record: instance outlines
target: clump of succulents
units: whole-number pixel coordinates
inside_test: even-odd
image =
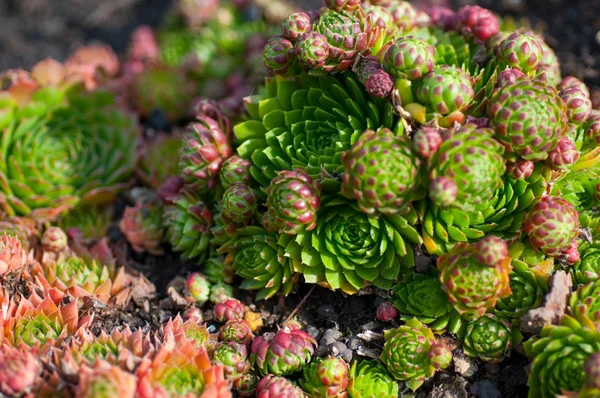
[[[350,369],[349,374],[348,394],[350,398],[377,397],[381,398],[385,397],[396,398],[399,396],[399,388],[397,383],[390,375],[385,367],[376,361],[361,360],[363,361],[354,361]]]
[[[305,365],[310,362],[317,344],[313,337],[300,330],[284,328],[276,333],[267,333],[261,336],[256,337],[252,343],[251,350],[252,352],[251,359],[258,371],[263,375],[271,374],[279,376],[285,376],[301,369]]]
[[[66,90],[61,88],[35,84],[24,77],[2,92],[1,107],[4,115],[0,128],[6,132],[2,145],[2,158],[0,164],[2,211],[7,215],[20,215],[46,219],[53,218],[81,203],[106,203],[114,199],[116,193],[126,186],[136,164],[136,149],[138,142],[138,126],[134,117],[115,105],[114,96],[107,92],[97,91],[86,93],[76,89]],[[17,93],[24,90],[23,96],[16,97]],[[58,73],[64,73],[59,65]]]
[[[416,319],[406,321],[405,325],[398,328],[385,331],[385,343],[380,359],[386,366],[391,376],[398,380],[406,381],[408,387],[415,391],[422,385],[424,381],[433,376],[437,370],[447,368],[452,360],[452,351],[441,342],[437,342],[431,330]]]
[[[518,343],[522,337],[516,328],[511,328],[509,323],[492,314],[484,314],[484,315],[463,325],[462,330],[458,332],[463,345],[463,349],[466,355],[474,357],[478,357],[483,360],[491,362],[500,362],[513,346]]]
[[[348,365],[344,360],[337,358],[326,358],[319,361],[315,361],[303,369],[303,377],[300,381],[301,388],[311,396],[316,397],[343,397],[347,395],[346,390],[348,383]]]

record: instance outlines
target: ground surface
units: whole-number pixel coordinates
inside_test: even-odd
[[[144,23],[157,26],[162,16],[171,4],[171,0],[0,0],[0,70],[18,67],[29,68],[36,62],[48,56],[61,60],[65,59],[71,51],[84,43],[99,41],[107,42],[119,53],[125,50],[129,35],[136,25]],[[367,355],[376,355],[381,345],[378,333],[394,325],[375,323],[374,309],[386,298],[373,294],[348,297],[319,287],[301,286],[299,290],[282,302],[275,299],[255,304],[247,292],[239,292],[238,297],[265,317],[267,327],[274,328],[288,317],[306,295],[311,294],[298,310],[298,317],[308,324],[309,332],[316,335],[322,344],[320,354],[332,352],[347,356],[358,351]],[[565,75],[576,75],[593,88],[600,88],[600,32],[600,0],[479,0],[477,3],[504,14],[529,17],[532,25],[544,24],[548,43],[556,49]],[[419,390],[419,397],[523,397],[527,396],[526,379],[527,360],[516,349],[510,358],[499,364],[474,364],[473,374],[464,378],[452,372],[438,375]],[[124,325],[154,329],[177,311],[177,307],[166,294],[167,282],[177,275],[184,275],[195,268],[193,264],[182,264],[176,256],[170,255],[160,258],[130,255],[129,263],[136,269],[145,273],[157,286],[160,297],[149,305],[134,305],[126,312],[107,312],[98,318],[97,328]],[[116,228],[111,231],[112,241],[124,243]],[[304,3],[320,7],[320,0],[311,0]],[[473,2],[454,0],[458,6]],[[362,338],[347,338],[359,334]],[[420,261],[433,261],[423,257]]]

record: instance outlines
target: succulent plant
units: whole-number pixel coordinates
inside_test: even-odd
[[[387,301],[377,306],[376,313],[376,320],[383,322],[387,322],[391,321],[397,317],[398,313],[397,309],[393,306],[391,302]]]
[[[561,320],[559,325],[544,326],[539,337],[525,341],[524,346],[527,355],[533,358],[533,364],[528,383],[530,389],[529,396],[553,397],[566,391],[579,391],[584,385],[585,376],[584,365],[586,359],[596,352],[600,352],[600,335],[596,330],[585,327],[570,316],[564,315]]]
[[[210,228],[213,222],[213,215],[207,206],[201,200],[196,200],[189,195],[182,194],[177,196],[172,205],[166,206],[163,217],[163,221],[166,228],[166,234],[167,240],[172,246],[174,251],[181,252],[182,257],[188,259],[205,256],[209,247],[210,235]]]
[[[490,201],[496,192],[502,185],[502,177],[505,170],[502,147],[493,139],[493,129],[479,128],[474,124],[468,123],[457,130],[441,144],[438,150],[431,158],[429,163],[430,177],[435,182],[435,188],[429,196],[433,201],[438,200],[438,205],[448,204],[453,196],[448,197],[447,190],[451,189],[452,185],[441,183],[437,178],[446,177],[452,180],[456,185],[457,193],[452,206],[466,211],[472,209],[476,205]],[[438,192],[440,185],[446,188]]]
[[[3,330],[0,342],[17,348],[22,344],[39,349],[42,353],[48,351],[54,344],[58,344],[81,328],[85,328],[91,321],[93,317],[79,318],[76,300],[68,304],[56,304],[49,295],[43,298],[34,293],[28,298],[22,298],[17,306],[12,303],[8,305],[7,310],[3,315],[4,321],[2,326]]]
[[[561,80],[557,87],[558,90],[562,90],[570,88],[577,88],[581,90],[587,98],[590,98],[590,92],[586,84],[577,78],[573,76],[567,76]]]
[[[268,375],[261,379],[256,388],[256,398],[303,398],[305,395],[302,390],[284,377],[271,375]]]
[[[68,238],[65,232],[61,228],[52,226],[46,229],[43,234],[41,240],[42,247],[44,251],[54,252],[57,253],[63,250],[67,247],[68,243]]]
[[[281,25],[281,29],[284,37],[291,41],[295,41],[303,35],[303,34],[311,31],[311,19],[309,15],[303,12],[297,12],[292,14],[285,18]]]
[[[549,151],[553,149],[567,132],[567,125],[568,119],[567,108],[555,89],[540,82],[520,79],[513,84],[506,84],[497,89],[490,100],[488,107],[488,114],[492,121],[495,131],[495,136],[505,147],[508,154],[516,154],[527,160],[537,161],[546,159]]]
[[[32,248],[38,245],[39,231],[37,230],[35,221],[29,218],[19,217],[7,217],[0,220],[0,235],[6,235],[10,237],[16,237],[19,241],[24,251],[29,252]]]
[[[134,117],[115,106],[113,95],[99,91],[88,94],[73,93],[66,96],[58,89],[47,87],[35,91],[28,102],[20,105],[5,91],[1,106],[4,114],[0,127],[6,134],[1,146],[3,155],[0,159],[0,186],[1,210],[7,215],[29,215],[35,218],[54,218],[59,214],[74,207],[78,203],[106,203],[114,199],[116,192],[124,187],[131,176],[136,159],[135,152],[138,139],[137,125]]]
[[[361,57],[353,69],[355,72],[358,79],[364,86],[367,93],[373,97],[382,98],[388,98],[394,87],[394,83],[391,76],[385,71],[378,58],[374,56],[368,56],[364,57]]]
[[[347,395],[346,389],[348,385],[348,365],[344,360],[334,357],[330,357],[312,363],[303,368],[303,377],[299,382],[302,389],[312,397],[318,398],[333,397],[345,398]]]
[[[92,367],[83,367],[79,375],[79,383],[76,388],[75,395],[76,398],[108,398],[112,397],[131,398],[135,396],[137,384],[137,380],[135,376],[122,370],[118,367],[100,360],[96,362]]]
[[[164,255],[164,249],[160,246],[164,240],[163,215],[163,207],[150,201],[138,200],[134,207],[127,207],[119,224],[119,228],[125,236],[132,247],[137,253],[147,252],[156,256]]]
[[[227,264],[224,256],[215,253],[211,253],[210,257],[205,261],[204,266],[203,273],[208,280],[214,284],[221,281],[227,283],[231,283],[235,275],[235,270],[231,266],[231,264]]]
[[[224,188],[227,189],[232,185],[241,183],[249,186],[253,180],[250,172],[251,164],[248,160],[243,159],[236,155],[234,155],[223,162],[219,176],[219,179]]]
[[[127,284],[125,273],[122,267],[117,270],[110,264],[106,265],[101,263],[95,258],[82,257],[71,253],[61,253],[55,258],[45,255],[39,263],[34,263],[31,268],[31,275],[39,280],[44,285],[51,286],[64,294],[68,294],[74,297],[94,297],[102,302],[123,305],[127,301],[130,290]]]
[[[294,260],[284,256],[284,248],[278,241],[277,235],[269,233],[260,227],[249,226],[238,232],[239,237],[232,246],[232,266],[238,275],[244,279],[240,286],[241,289],[258,290],[256,300],[266,299],[281,291],[285,295],[290,294],[295,281],[294,274],[295,264]]]
[[[211,287],[211,291],[209,297],[209,301],[214,304],[218,304],[225,301],[231,299],[234,295],[233,287],[231,285],[227,284],[222,281],[218,281]]]
[[[166,396],[183,397],[193,395],[200,396],[204,394],[217,397],[231,397],[223,373],[223,368],[218,365],[211,365],[207,352],[204,346],[197,348],[189,343],[180,344],[170,341],[160,348],[152,360],[148,359],[142,362],[137,371],[139,381],[136,394],[141,398],[152,398],[158,396]]]
[[[400,212],[413,201],[423,195],[421,187],[421,162],[414,152],[411,141],[405,136],[395,136],[390,129],[382,129],[376,132],[371,130],[365,131],[353,146],[351,151],[345,152],[342,156],[342,162],[344,169],[342,189],[342,193],[349,198],[356,199],[361,210],[368,214],[379,212],[385,214],[395,214]]]
[[[514,336],[509,323],[493,314],[484,314],[483,316],[465,323],[459,332],[465,354],[472,357],[477,357],[485,361],[492,362],[497,362],[501,361],[514,345],[521,341],[517,332]],[[515,328],[514,331],[519,330]]]
[[[160,111],[166,116],[168,120],[174,123],[185,119],[189,107],[197,90],[197,83],[193,79],[189,77],[183,69],[162,65],[158,63],[152,63],[139,74],[134,79],[131,86],[131,97],[137,111],[144,117],[149,117],[154,111]]]
[[[295,54],[296,52],[293,42],[282,36],[275,36],[268,41],[265,47],[263,59],[269,74],[286,76],[294,72],[294,64],[296,60]]]
[[[592,243],[583,241],[579,247],[580,257],[580,261],[576,262],[571,269],[571,275],[575,283],[580,285],[589,283],[600,279],[600,244],[593,242]]]
[[[255,192],[251,188],[246,185],[238,183],[230,186],[223,194],[223,197],[221,201],[222,212],[222,216],[235,223],[242,224],[246,224],[253,218],[258,206],[258,198]]]
[[[302,273],[306,283],[316,283],[334,290],[340,289],[350,295],[371,284],[387,290],[395,282],[402,269],[414,267],[414,254],[409,243],[418,244],[422,241],[414,226],[416,222],[416,213],[410,209],[403,216],[399,214],[377,217],[362,213],[357,204],[338,197],[331,197],[321,207],[317,215],[317,227],[312,231],[306,231],[294,236],[280,236],[279,243],[283,246],[293,262],[296,270]]]
[[[598,281],[594,281],[581,286],[577,290],[571,294],[569,301],[569,306],[572,316],[578,320],[583,325],[592,329],[596,329],[600,332],[600,312],[598,312],[600,308],[600,284]]]
[[[233,381],[237,379],[242,375],[246,373],[250,370],[251,366],[248,360],[248,351],[246,345],[233,342],[227,342],[223,343],[218,343],[212,354],[212,359],[214,363],[222,365],[224,370],[225,377]]]
[[[405,381],[408,387],[415,391],[422,385],[424,381],[433,376],[437,370],[447,368],[452,360],[452,354],[449,348],[436,341],[431,330],[415,319],[407,321],[405,325],[385,331],[385,343],[380,359],[386,366],[390,374],[397,380]]]
[[[375,361],[357,360],[352,363],[349,373],[348,396],[351,398],[398,398],[399,394],[399,390],[397,382],[391,377],[384,366]]]
[[[108,231],[113,221],[115,214],[115,208],[112,204],[97,206],[79,206],[60,217],[56,225],[64,230],[68,236],[72,235],[75,230],[77,234],[81,234],[84,239],[92,241],[96,241],[108,235]]]
[[[475,94],[473,87],[473,80],[468,73],[457,67],[445,65],[436,68],[423,77],[422,84],[417,93],[419,100],[430,108],[435,112],[442,115],[447,115],[456,111],[460,111],[469,105],[474,98]]]
[[[576,145],[569,136],[566,136],[561,139],[556,147],[548,153],[548,157],[546,160],[546,165],[553,170],[558,171],[567,171],[576,164],[580,157],[580,153],[577,149]]]
[[[405,32],[409,31],[415,27],[418,19],[417,16],[417,11],[413,5],[407,1],[400,0],[398,1],[394,1],[389,5],[388,9],[392,15],[394,25],[396,26],[399,31],[398,33]]]
[[[394,301],[394,305],[400,312],[402,320],[409,320],[415,318],[426,325],[434,331],[446,330],[451,333],[456,333],[461,324],[460,315],[451,304],[439,281],[437,279],[437,275],[431,276],[424,274],[411,273],[404,274],[401,282],[392,288]]]
[[[520,318],[531,309],[540,306],[548,290],[548,284],[545,277],[522,261],[518,260],[512,260],[513,269],[509,275],[510,280],[509,285],[511,294],[499,300],[496,305],[494,313],[499,317],[512,322],[513,324],[518,323]]]
[[[387,72],[397,78],[401,78],[413,80],[418,79],[426,75],[433,70],[435,63],[435,49],[423,39],[409,36],[396,39],[387,50],[383,63]]]
[[[457,24],[461,33],[465,35],[471,35],[482,41],[489,39],[500,31],[500,24],[497,17],[489,10],[475,5],[473,6],[465,6],[459,9],[456,15],[457,19]]]
[[[267,333],[255,338],[251,347],[252,354],[251,359],[257,370],[263,375],[272,374],[278,376],[283,376],[291,374],[301,369],[310,362],[317,344],[313,337],[300,330],[292,329],[282,329],[275,333]]]
[[[235,299],[230,299],[215,305],[214,309],[215,317],[217,321],[223,323],[236,319],[242,319],[244,315],[245,311],[245,307],[239,300]]]
[[[514,179],[507,174],[503,176],[504,184],[494,194],[490,200],[476,205],[472,211],[464,211],[453,207],[441,208],[430,202],[423,201],[419,203],[419,210],[423,218],[423,226],[422,233],[426,249],[429,253],[440,255],[449,250],[458,242],[472,242],[488,234],[492,233],[509,238],[521,230],[527,212],[533,203],[546,193],[550,176],[549,170],[539,164],[527,179]]]
[[[481,316],[489,309],[494,308],[498,300],[511,294],[509,283],[509,274],[511,270],[510,258],[506,256],[500,263],[489,264],[480,262],[477,245],[459,243],[449,252],[438,258],[437,266],[440,271],[440,281],[450,301],[458,312],[467,316]],[[503,241],[498,245],[507,245]]]
[[[247,106],[251,119],[234,126],[235,136],[240,140],[240,145],[237,149],[239,157],[252,160],[251,174],[264,190],[281,170],[304,169],[311,178],[316,179],[320,178],[323,171],[332,176],[339,175],[342,171],[341,154],[351,148],[361,134],[368,128],[375,130],[381,127],[396,129],[398,121],[393,112],[393,106],[387,101],[370,97],[360,91],[360,83],[350,74],[344,74],[337,77],[313,77],[303,73],[295,78],[267,78],[264,92],[256,96],[247,98]],[[266,108],[260,113],[258,104],[268,102],[272,108],[266,113]],[[287,113],[290,117],[295,115],[293,120],[276,117]],[[324,119],[317,115],[327,115]]]
[[[600,354],[596,352],[586,359],[584,363],[585,380],[583,389],[579,392],[578,397],[583,398],[592,398],[600,393]]]
[[[330,47],[326,37],[323,34],[313,31],[302,34],[295,45],[295,50],[298,60],[306,70],[317,69],[323,68],[328,57]]]
[[[8,396],[19,396],[31,392],[37,377],[41,370],[41,364],[33,351],[19,347],[18,349],[5,344],[0,351],[0,392]]]
[[[423,127],[415,132],[413,136],[413,146],[416,152],[423,158],[428,159],[435,154],[438,150],[443,141],[441,134],[434,128],[428,127]]]
[[[182,148],[180,152],[181,156],[179,164],[181,175],[186,183],[202,189],[206,188],[211,189],[219,175],[223,162],[232,155],[232,151],[225,133],[217,122],[213,119],[206,116],[198,116],[198,122],[192,123],[187,127]]]
[[[382,33],[380,28],[373,25],[372,19],[368,17],[362,8],[358,7],[354,9],[345,9],[341,10],[327,9],[321,12],[320,18],[313,26],[313,31],[324,36],[329,44],[329,51],[327,59],[325,63],[321,68],[324,72],[341,72],[350,69],[356,58],[361,54],[365,54],[375,43],[379,35]]]
[[[532,36],[525,33],[514,32],[505,38],[500,44],[497,50],[498,58],[511,67],[517,68],[526,73],[534,71],[538,66],[542,59],[543,50],[537,39]]]
[[[587,94],[578,87],[568,87],[559,91],[559,96],[565,103],[567,107],[567,113],[569,118],[569,122],[580,124],[586,121],[590,115],[592,107],[590,98],[589,97],[589,93]]]
[[[3,276],[9,273],[21,271],[24,269],[27,262],[27,254],[23,249],[21,242],[17,236],[4,234],[5,235],[0,236],[0,276]]]
[[[57,360],[64,369],[75,374],[79,372],[83,366],[91,367],[100,360],[128,371],[135,370],[143,359],[153,356],[155,348],[151,341],[150,335],[143,333],[139,330],[133,332],[126,326],[122,331],[115,327],[109,334],[103,331],[97,337],[89,329],[80,329],[75,333],[74,337],[59,355]]]
[[[162,336],[163,340],[171,339],[178,342],[188,341],[197,347],[205,345],[209,343],[210,335],[205,325],[202,325],[192,318],[185,321],[180,317],[178,316],[174,318],[170,318],[162,330]]]
[[[524,225],[524,231],[528,236],[529,242],[534,249],[541,251],[549,256],[557,257],[565,253],[570,247],[572,242],[578,235],[579,220],[577,212],[570,203],[559,197],[548,196],[544,196],[534,204],[527,214]]]
[[[235,342],[243,344],[248,345],[253,342],[254,336],[252,330],[248,322],[243,319],[235,319],[227,321],[221,328],[219,332],[219,336],[222,341],[229,342]]]
[[[255,373],[249,372],[242,375],[236,380],[234,382],[234,386],[239,396],[243,398],[250,397],[255,397],[255,393],[260,379]]]
[[[187,291],[191,298],[197,303],[201,305],[208,301],[211,287],[210,283],[205,276],[198,272],[194,272],[187,278],[186,285]]]
[[[150,141],[145,142],[142,148],[136,173],[148,187],[156,189],[164,183],[170,177],[180,174],[179,163],[179,154],[182,144],[182,138],[180,132],[173,132],[170,134],[159,134]]]

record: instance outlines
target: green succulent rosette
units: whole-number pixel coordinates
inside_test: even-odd
[[[457,195],[452,207],[467,211],[472,210],[475,206],[493,200],[495,192],[503,185],[502,177],[505,171],[503,155],[504,151],[501,145],[493,139],[494,130],[487,128],[479,128],[474,124],[469,123],[447,136],[431,159],[429,166],[431,180],[440,177],[450,178],[457,185]]]
[[[348,365],[344,360],[333,357],[318,360],[304,367],[303,372],[303,377],[299,381],[300,386],[310,397],[319,398],[338,397],[345,396],[348,383]]]
[[[512,265],[513,269],[509,275],[509,283],[511,294],[499,300],[496,305],[494,313],[501,318],[511,322],[514,325],[518,324],[520,318],[530,310],[541,305],[545,296],[548,291],[548,283],[545,275],[538,271],[528,266],[527,263],[517,259],[512,259]]]
[[[521,341],[522,337],[517,327],[511,327],[509,323],[493,314],[484,314],[483,316],[465,323],[458,334],[461,340],[465,354],[472,357],[476,357],[488,362],[499,362],[505,357],[513,345],[517,344]]]
[[[530,388],[529,397],[553,398],[565,392],[572,391],[579,391],[584,385],[585,375],[583,362],[594,353],[600,351],[600,333],[585,326],[572,317],[565,314],[558,325],[545,326],[542,330],[539,337],[528,340],[524,344],[525,351],[529,357],[533,358],[533,365],[529,377],[528,384]]]
[[[383,126],[401,132],[402,127],[393,111],[393,106],[389,101],[368,96],[363,87],[350,71],[337,76],[314,77],[307,74],[286,78],[278,76],[266,79],[263,93],[246,99],[250,119],[235,126],[234,132],[241,145],[237,148],[239,156],[252,161],[251,174],[264,190],[279,171],[302,168],[314,179],[319,178],[324,173],[335,177],[343,172],[341,154],[350,149],[366,129],[376,130]]]
[[[411,319],[406,324],[395,329],[391,329],[384,332],[385,338],[385,343],[380,359],[386,366],[391,376],[398,380],[405,381],[408,387],[415,391],[429,378],[433,376],[438,369],[446,368],[452,360],[452,355],[449,349],[436,344],[432,331],[416,319]]]
[[[580,212],[592,209],[600,204],[600,194],[596,187],[600,182],[600,175],[593,169],[583,169],[572,171],[556,181],[552,188],[552,195],[559,196],[572,204],[575,209]]]
[[[296,280],[295,270],[299,269],[299,264],[297,260],[285,254],[286,247],[281,242],[285,235],[280,235],[269,232],[260,227],[254,226],[248,226],[238,231],[235,241],[230,241],[227,247],[229,260],[237,275],[244,279],[239,288],[251,290],[257,290],[256,300],[267,299],[280,292],[286,296],[290,293]]]
[[[526,179],[514,179],[505,174],[503,178],[503,184],[495,193],[491,199],[476,205],[472,211],[465,211],[455,208],[442,208],[426,200],[420,201],[417,206],[422,218],[422,234],[426,249],[431,254],[440,255],[448,251],[459,242],[472,242],[490,233],[505,237],[511,237],[521,230],[527,211],[533,203],[545,193],[550,177],[550,170],[540,165],[535,168],[531,176]]]
[[[390,375],[385,367],[376,361],[357,360],[352,363],[349,374],[348,394],[350,398],[398,398],[399,394],[399,388],[397,383]]]
[[[331,196],[323,200],[321,207],[317,213],[317,225],[313,230],[300,232],[297,236],[283,235],[279,236],[279,244],[285,248],[285,256],[295,262],[296,270],[303,274],[306,283],[316,283],[334,290],[339,289],[351,295],[371,284],[388,290],[396,281],[402,269],[414,267],[414,255],[411,244],[419,245],[422,239],[414,227],[417,220],[416,212],[409,208],[407,214],[375,217],[363,213],[356,203],[347,200],[338,196]]]
[[[28,103],[19,105],[5,92],[0,93],[0,129],[4,132],[0,145],[0,194],[1,210],[8,215],[26,215],[43,219],[52,218],[79,203],[87,204],[108,203],[114,199],[117,191],[127,186],[136,162],[136,148],[138,144],[138,128],[136,119],[116,106],[112,94],[100,91],[83,94],[74,91],[65,95],[62,91],[48,87],[33,93]]]
[[[537,161],[546,159],[550,151],[555,148],[561,138],[567,134],[568,128],[568,120],[566,106],[560,98],[556,89],[541,82],[522,78],[513,83],[504,85],[495,91],[488,105],[488,114],[495,129],[495,138],[505,146],[507,158],[517,155],[526,160]]]
[[[574,282],[580,285],[596,281],[600,279],[600,242],[595,241],[593,242],[582,241],[579,246],[580,260],[573,265],[570,272]]]
[[[569,308],[573,316],[581,323],[587,327],[598,330],[600,333],[600,280],[596,280],[596,281],[588,283],[579,287],[576,291],[572,293],[569,302]]]
[[[174,200],[172,204],[165,207],[163,222],[166,228],[166,236],[167,240],[172,246],[174,251],[179,252],[184,259],[188,259],[197,258],[202,259],[208,254],[209,244],[211,237],[210,231],[213,221],[213,215],[205,203],[192,197],[190,194],[181,194]]]
[[[454,309],[442,287],[437,277],[437,272],[432,270],[430,275],[411,272],[407,273],[402,277],[402,281],[392,288],[393,296],[394,300],[393,305],[397,308],[401,315],[401,320],[408,320],[415,318],[426,325],[434,331],[446,331],[449,333],[456,333],[461,325],[461,318],[459,313]]]
[[[56,224],[66,232],[73,228],[78,229],[82,233],[84,238],[89,240],[96,241],[103,237],[107,236],[109,228],[115,216],[115,207],[111,204],[106,205],[84,206],[77,206],[72,210],[65,214],[61,215]]]

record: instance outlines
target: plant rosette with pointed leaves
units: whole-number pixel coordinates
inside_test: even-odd
[[[346,389],[348,385],[348,364],[342,359],[331,357],[314,362],[304,367],[303,372],[303,377],[299,382],[302,389],[312,397],[319,398],[335,397],[344,398],[348,397]]]
[[[586,327],[570,316],[564,315],[561,320],[559,325],[544,326],[539,337],[528,340],[524,344],[525,351],[533,360],[533,365],[528,381],[530,397],[552,398],[565,392],[581,390],[584,385],[585,376],[584,363],[594,352],[600,352],[600,333],[593,329]]]
[[[0,182],[2,202],[1,209],[7,215],[21,215],[41,219],[54,219],[60,214],[72,209],[78,203],[90,204],[109,203],[116,197],[116,193],[128,186],[137,159],[136,150],[138,143],[138,126],[135,118],[115,105],[113,95],[107,92],[82,93],[75,90],[67,94],[55,87],[45,87],[35,91],[24,101],[20,102],[7,91],[0,92],[0,108],[4,111],[0,127],[6,134],[1,146],[3,155],[0,161]]]
[[[350,398],[398,398],[399,394],[399,388],[398,384],[390,375],[385,367],[377,361],[370,360],[354,360],[349,372],[348,394]]]
[[[169,338],[177,342],[188,341],[193,345],[199,347],[208,344],[213,338],[208,331],[206,325],[202,325],[193,319],[184,320],[179,316],[169,319],[169,320],[162,330],[162,336],[163,340],[169,339]]]
[[[421,238],[414,226],[417,221],[417,214],[410,207],[405,214],[383,215],[379,217],[363,213],[355,202],[336,196],[326,198],[317,214],[317,225],[314,230],[302,232],[295,236],[281,235],[278,240],[294,263],[295,270],[303,275],[306,283],[315,283],[334,290],[339,289],[349,294],[355,294],[361,289],[371,284],[381,288],[389,289],[397,279],[402,269],[414,267],[414,255],[411,244],[421,244]]]
[[[297,386],[284,377],[272,375],[268,375],[261,379],[256,388],[256,396],[259,398],[304,398],[305,395],[301,388]]]
[[[278,331],[277,333],[269,333],[256,337],[252,343],[251,350],[251,360],[262,375],[272,374],[278,376],[283,376],[291,374],[299,370],[311,361],[314,351],[317,346],[317,342],[310,335],[300,330],[286,328]]]
[[[474,320],[465,323],[458,334],[462,342],[465,354],[472,357],[477,357],[488,362],[501,362],[513,346],[517,344],[521,341],[522,337],[517,327],[511,327],[509,323],[493,314],[486,314]]]
[[[425,381],[431,377],[440,369],[444,369],[449,366],[452,360],[452,353],[449,348],[441,343],[436,342],[432,331],[416,319],[406,321],[406,324],[395,329],[384,331],[385,343],[380,359],[386,366],[390,374],[397,380],[406,381],[407,385],[411,390],[416,391]]]
[[[600,332],[600,281],[597,280],[581,286],[577,290],[572,293],[569,302],[569,308],[571,315],[579,321],[583,326],[590,328],[594,328]]]
[[[527,263],[517,259],[512,259],[512,270],[509,275],[509,285],[511,292],[508,296],[501,298],[497,303],[494,312],[500,318],[505,319],[517,325],[521,317],[531,309],[539,307],[542,303],[545,296],[548,291],[548,282],[545,275],[538,271],[529,267]]]
[[[511,294],[509,274],[512,269],[510,258],[504,242],[500,242],[499,245],[504,245],[506,255],[494,264],[481,262],[478,245],[459,243],[449,252],[438,258],[437,265],[440,272],[440,281],[450,301],[457,311],[464,317],[477,317],[483,315],[486,311],[494,308],[498,300]]]
[[[224,377],[222,365],[212,365],[206,350],[204,346],[196,347],[189,342],[178,343],[170,339],[160,347],[152,359],[147,359],[140,364],[136,373],[138,377],[137,395],[141,398],[155,398],[171,396],[180,397],[197,396],[203,398],[216,397],[231,398],[229,386]]]
[[[110,398],[114,397],[127,398],[134,398],[137,386],[137,378],[133,375],[124,371],[118,367],[103,361],[99,360],[91,367],[84,366],[79,374],[80,380],[75,392],[75,398]]]
[[[392,288],[394,300],[394,305],[399,311],[401,315],[401,319],[406,321],[415,318],[425,324],[434,331],[446,331],[450,333],[456,333],[462,324],[460,315],[454,308],[450,302],[438,279],[437,272],[432,272],[434,275],[421,274],[410,272],[402,276],[402,281]]]

